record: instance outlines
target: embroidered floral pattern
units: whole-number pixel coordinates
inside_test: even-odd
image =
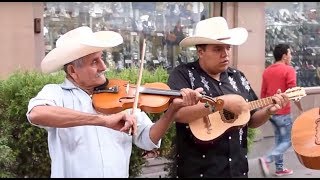
[[[244,77],[242,76],[240,77],[242,84],[249,93],[250,87],[248,80]]]
[[[242,130],[242,127],[239,131],[239,141],[241,145],[242,142],[243,128]]]
[[[192,88],[193,90],[194,88],[194,83],[195,79],[193,73],[189,70],[188,69],[188,73],[190,80]]]
[[[204,78],[206,77],[200,76],[201,80],[201,81],[206,89],[209,91],[210,87],[209,88],[208,81]]]
[[[236,89],[234,90],[238,91],[238,87],[237,87],[236,83],[233,78],[229,76],[228,78],[231,85],[232,85],[233,89]]]

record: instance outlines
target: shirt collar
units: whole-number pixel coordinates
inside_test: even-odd
[[[61,87],[64,89],[68,89],[68,90],[72,89],[76,89],[80,87],[77,87],[74,83],[69,80],[70,79],[65,78],[64,82],[62,84],[61,82]]]

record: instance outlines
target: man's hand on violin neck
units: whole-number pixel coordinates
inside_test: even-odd
[[[194,90],[189,88],[184,88],[180,90],[180,92],[182,96],[182,98],[175,98],[173,101],[172,105],[176,108],[178,109],[182,107],[195,105],[201,100],[202,96],[201,92],[203,91],[203,88],[198,88]]]

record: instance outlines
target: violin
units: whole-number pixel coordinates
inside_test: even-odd
[[[141,86],[137,89],[135,85],[132,85],[127,81],[119,79],[109,79],[107,84],[104,88],[95,90],[92,96],[92,102],[94,107],[98,112],[106,114],[111,114],[120,112],[126,109],[132,108],[134,103],[135,95],[137,90],[139,91],[138,106],[141,110],[150,113],[159,113],[163,112],[168,109],[169,105],[171,101],[172,97],[178,97],[182,96],[179,90],[171,90],[167,84],[159,82],[147,83]],[[223,99],[218,99],[216,100],[208,96],[202,95],[202,99],[199,101],[206,103],[212,107],[222,109],[223,103]]]

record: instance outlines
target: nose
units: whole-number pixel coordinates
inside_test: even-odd
[[[100,64],[99,69],[103,71],[107,69],[107,65],[105,63],[101,58],[100,60]]]
[[[225,57],[229,55],[229,49],[228,48],[224,48],[221,54],[224,58]]]

